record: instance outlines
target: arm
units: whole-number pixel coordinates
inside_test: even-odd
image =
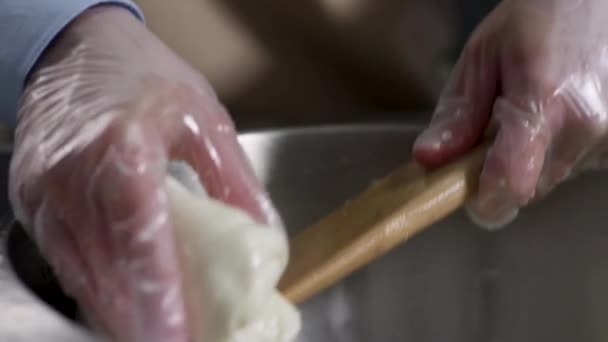
[[[6,46],[0,50],[0,79],[3,85],[0,94],[0,123],[14,127],[16,123],[16,116],[18,104],[26,79],[31,70],[45,49],[67,24],[87,9],[97,5],[108,4],[122,6],[131,11],[134,15],[143,20],[143,15],[136,5],[128,0],[63,0],[59,1],[39,0],[5,0],[0,3],[0,42],[9,42],[10,46]]]

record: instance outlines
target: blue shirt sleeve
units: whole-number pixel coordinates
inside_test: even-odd
[[[0,41],[3,45],[0,49],[0,123],[14,128],[16,124],[17,108],[26,77],[44,50],[62,29],[81,13],[94,6],[102,4],[112,4],[124,7],[132,11],[134,15],[143,21],[143,15],[138,7],[130,0],[0,0]]]

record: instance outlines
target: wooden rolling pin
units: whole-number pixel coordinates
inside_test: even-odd
[[[337,282],[351,273],[387,252],[402,242],[458,209],[464,204],[468,196],[476,190],[477,182],[487,149],[485,144],[460,160],[432,172],[427,172],[415,162],[411,162],[399,168],[383,179],[374,183],[360,195],[344,204],[338,209],[315,224],[305,229],[290,240],[291,250],[290,262],[278,288],[294,303],[300,303]]]

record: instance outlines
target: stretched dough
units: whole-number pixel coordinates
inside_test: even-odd
[[[181,264],[190,325],[196,342],[283,342],[292,341],[300,330],[301,322],[299,312],[276,289],[280,277],[284,271],[288,260],[288,247],[286,235],[279,229],[258,224],[246,213],[207,197],[201,189],[194,186],[191,175],[182,166],[169,170],[174,175],[167,177],[166,186]]]

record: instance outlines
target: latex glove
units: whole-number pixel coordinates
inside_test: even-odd
[[[469,211],[477,222],[489,228],[501,227],[515,218],[520,208],[547,193],[578,170],[591,166],[601,166],[606,146],[608,91],[608,26],[605,19],[608,9],[608,2],[603,0],[505,0],[487,17],[474,33],[465,48],[439,101],[430,126],[416,141],[414,152],[416,158],[426,166],[435,167],[451,161],[473,148],[482,138],[488,125],[494,125],[497,135],[488,153],[482,173],[478,193],[469,206]]]
[[[177,342],[189,340],[187,323],[184,314],[183,294],[165,188],[168,160],[183,160],[194,166],[211,197],[245,210],[258,221],[278,224],[278,218],[268,198],[258,183],[237,140],[231,120],[204,79],[176,56],[127,11],[112,7],[98,7],[84,14],[68,27],[42,59],[26,88],[19,114],[15,151],[10,174],[10,195],[18,219],[32,228],[31,233],[54,269],[67,292],[79,300],[88,315],[118,341]]]

